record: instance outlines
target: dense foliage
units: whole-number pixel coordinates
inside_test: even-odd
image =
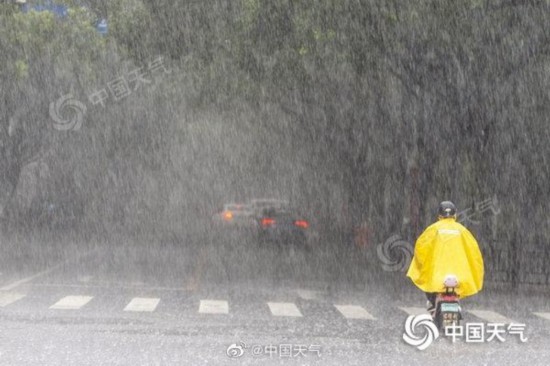
[[[550,30],[548,1],[473,0],[459,1],[277,0],[187,0],[125,0],[114,2],[96,2],[89,11],[74,6],[68,19],[58,20],[48,13],[20,14],[13,5],[1,5],[0,34],[1,66],[0,185],[5,216],[29,206],[16,197],[25,176],[39,176],[35,185],[42,195],[64,195],[67,190],[84,202],[87,225],[149,229],[170,226],[174,231],[195,219],[206,220],[222,202],[261,196],[283,196],[296,202],[321,227],[346,233],[365,223],[378,243],[398,231],[410,239],[432,220],[438,200],[451,199],[462,209],[495,197],[501,210],[497,220],[484,213],[477,229],[484,245],[549,247],[550,221],[544,211],[549,194],[549,144]],[[86,95],[116,78],[148,64],[160,55],[169,70],[119,102],[107,101],[105,108],[87,102]],[[52,129],[47,105],[70,92],[88,104],[82,129],[64,132]],[[93,20],[100,15],[109,18],[109,36],[94,34]]]

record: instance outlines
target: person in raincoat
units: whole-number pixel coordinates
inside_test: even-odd
[[[460,298],[464,298],[478,293],[483,288],[484,268],[483,259],[477,241],[467,228],[456,221],[456,207],[451,201],[445,201],[440,203],[438,211],[438,221],[427,228],[421,235],[416,242],[412,261],[408,270],[407,275],[418,288],[425,292],[428,299],[428,310],[433,317],[435,310],[435,302],[436,294],[445,290],[443,284],[446,275],[456,275],[459,284],[456,291]]]

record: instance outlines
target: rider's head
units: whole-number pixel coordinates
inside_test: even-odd
[[[454,204],[450,201],[444,201],[439,204],[438,213],[438,215],[439,219],[448,218],[455,218],[456,220],[456,208]]]

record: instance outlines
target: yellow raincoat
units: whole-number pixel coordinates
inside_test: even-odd
[[[450,274],[456,275],[459,283],[457,294],[462,298],[473,295],[480,291],[483,287],[484,269],[483,259],[476,240],[470,232],[453,218],[445,218],[438,221],[427,228],[417,240],[413,259],[407,273],[415,285],[425,292],[440,292],[444,291],[443,283],[446,276]]]

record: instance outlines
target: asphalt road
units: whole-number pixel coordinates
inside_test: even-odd
[[[339,257],[318,253],[286,255],[271,250],[220,242],[190,247],[180,244],[124,243],[62,247],[42,248],[29,254],[4,256],[0,281],[0,365],[347,365],[550,365],[550,304],[548,292],[526,296],[489,290],[463,302],[466,323],[482,323],[486,328],[495,323],[524,325],[525,342],[504,324],[503,342],[495,338],[488,343],[488,333],[480,343],[466,342],[465,336],[457,337],[456,343],[442,333],[427,349],[421,351],[403,341],[406,318],[425,306],[425,298],[408,283],[401,273],[373,275],[378,269],[362,270],[358,265],[376,265],[375,261],[358,262],[357,255]],[[413,335],[424,336],[427,328],[417,327]]]

